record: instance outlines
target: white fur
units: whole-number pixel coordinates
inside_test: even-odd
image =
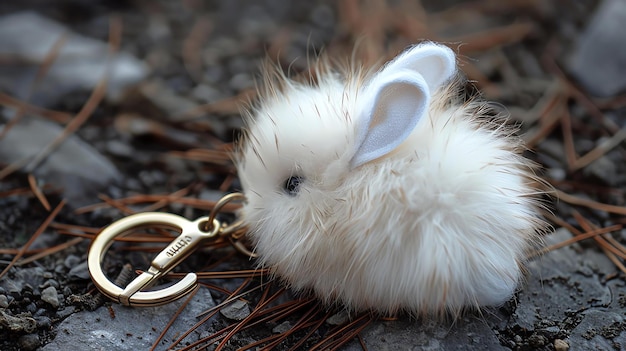
[[[405,141],[385,155],[354,168],[350,164],[358,148],[359,111],[365,103],[363,89],[372,78],[351,74],[345,80],[336,74],[327,72],[318,78],[318,85],[283,82],[283,91],[268,95],[252,113],[248,134],[238,156],[237,167],[247,201],[240,214],[248,226],[262,265],[269,267],[295,290],[310,290],[329,303],[341,303],[354,310],[371,309],[385,314],[405,310],[416,314],[450,312],[455,313],[468,306],[497,305],[509,299],[521,278],[522,265],[543,224],[539,219],[531,163],[520,156],[520,142],[497,120],[484,116],[485,102],[462,103],[457,100],[457,86],[451,82],[434,92],[426,113]],[[305,178],[298,195],[290,197],[282,188],[286,178],[297,174]]]

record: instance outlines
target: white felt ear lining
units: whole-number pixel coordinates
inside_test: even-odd
[[[356,139],[357,150],[351,161],[352,167],[356,167],[389,153],[408,137],[426,111],[429,104],[430,96],[428,85],[421,75],[407,70],[398,70],[389,74],[375,77],[367,87],[364,93],[365,105],[359,115]]]
[[[432,92],[436,91],[439,86],[453,76],[456,71],[456,59],[453,51],[448,47],[432,43],[425,43],[413,47],[400,54],[397,58],[387,64],[378,74],[386,74],[398,70],[407,69],[421,74]]]

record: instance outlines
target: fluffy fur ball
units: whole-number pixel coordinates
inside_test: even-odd
[[[521,156],[523,143],[485,101],[475,100],[466,103],[460,97],[461,81],[456,69],[456,60],[450,49],[430,43],[411,48],[375,73],[355,67],[336,72],[323,63],[315,82],[297,83],[274,71],[266,72],[266,89],[259,102],[250,112],[247,130],[237,156],[237,169],[247,201],[240,214],[247,225],[261,265],[269,268],[296,291],[312,291],[327,303],[340,303],[352,310],[373,310],[386,314],[404,310],[414,314],[457,313],[464,308],[501,304],[511,297],[521,280],[525,258],[545,226],[538,213],[540,191],[536,187],[533,163]]]

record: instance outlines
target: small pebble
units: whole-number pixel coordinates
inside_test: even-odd
[[[546,171],[547,177],[557,181],[561,181],[565,179],[567,174],[565,170],[561,168],[551,168]]]
[[[542,335],[536,334],[532,334],[528,339],[528,344],[534,348],[539,348],[547,344],[548,341],[546,337]]]
[[[40,316],[36,318],[35,319],[37,323],[37,327],[40,328],[49,329],[52,325],[52,321],[49,317],[45,316]]]
[[[254,82],[250,76],[248,74],[244,73],[238,73],[231,78],[229,82],[229,87],[234,90],[237,91],[241,91],[254,86]]]
[[[2,294],[1,296],[0,294],[0,308],[7,308],[9,305],[8,297],[6,295]]]
[[[13,316],[4,312],[3,310],[0,310],[0,325],[2,325],[4,329],[12,332],[21,333],[23,332],[28,333],[35,331],[37,323],[33,318],[26,316],[22,314],[18,316]]]
[[[39,308],[33,315],[33,317],[39,317],[44,316],[48,313],[47,309],[43,308]]]
[[[90,279],[90,275],[89,273],[87,261],[85,261],[71,268],[68,274],[71,279],[81,279],[85,280]]]
[[[52,279],[49,279],[46,281],[41,285],[40,286],[41,289],[44,289],[50,286],[52,286],[56,288],[59,288],[60,286],[58,282],[56,280]]]
[[[247,303],[241,300],[237,300],[221,309],[221,314],[228,319],[240,321],[247,317],[251,313]]]
[[[311,18],[312,22],[320,27],[325,28],[331,28],[335,24],[335,20],[334,15],[332,8],[327,5],[322,5],[315,8],[311,13]]]
[[[556,351],[565,351],[569,350],[569,344],[565,341],[561,339],[555,339],[554,342],[554,347]]]
[[[292,328],[292,326],[290,322],[288,321],[286,321],[278,325],[272,329],[272,332],[276,334],[281,334],[286,332]]]
[[[24,307],[24,308],[27,312],[31,313],[31,315],[35,313],[37,311],[37,307],[35,303],[33,302],[31,302]]]
[[[31,350],[35,350],[40,346],[41,342],[38,335],[36,334],[28,334],[20,337],[18,341],[21,350],[29,351]]]
[[[619,177],[617,171],[616,164],[606,157],[601,157],[593,162],[583,169],[583,174],[586,176],[595,178],[607,185],[612,186],[616,186],[620,178]]]
[[[328,318],[326,321],[327,324],[335,326],[337,325],[341,325],[345,323],[349,320],[349,317],[347,311],[343,310],[339,312]]]
[[[130,145],[119,140],[111,140],[106,143],[106,150],[111,154],[118,157],[122,157],[129,158],[133,156],[134,150]]]
[[[69,269],[73,268],[74,267],[79,264],[81,260],[78,256],[74,255],[68,255],[64,261],[64,266]]]
[[[66,306],[65,308],[61,309],[56,312],[56,317],[61,320],[64,319],[69,316],[76,311],[76,307],[74,306]]]
[[[56,288],[55,288],[51,286],[42,291],[41,298],[41,300],[51,305],[55,309],[59,307],[59,301],[57,292]]]
[[[57,265],[55,268],[55,273],[62,274],[66,273],[67,270],[64,265]]]

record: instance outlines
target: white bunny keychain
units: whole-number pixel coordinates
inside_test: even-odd
[[[540,239],[539,235],[546,227],[539,214],[541,191],[535,187],[534,163],[521,156],[523,145],[501,118],[493,116],[490,106],[482,101],[463,102],[460,97],[455,55],[449,48],[431,42],[411,47],[374,74],[357,69],[341,74],[326,68],[319,73],[316,83],[296,83],[275,72],[267,73],[266,93],[249,115],[247,132],[237,157],[237,167],[247,201],[239,214],[247,226],[261,264],[269,268],[296,291],[312,291],[327,303],[340,303],[352,310],[372,309],[384,314],[403,310],[416,314],[456,313],[466,307],[502,304],[514,293],[521,278],[526,255]]]

